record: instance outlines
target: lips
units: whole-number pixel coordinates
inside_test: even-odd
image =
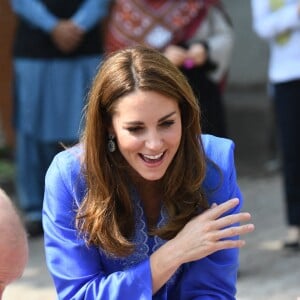
[[[165,153],[166,152],[164,152],[154,155],[139,154],[140,156],[145,162],[150,163],[156,163],[162,160]]]

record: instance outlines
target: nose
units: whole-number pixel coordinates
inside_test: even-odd
[[[145,144],[146,148],[150,149],[151,150],[156,151],[161,149],[163,144],[163,139],[160,133],[155,130],[156,131],[153,131],[149,132],[146,138]]]

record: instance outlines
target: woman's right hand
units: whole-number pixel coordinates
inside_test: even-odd
[[[227,201],[219,205],[213,205],[212,207],[196,217],[186,224],[184,228],[180,231],[172,241],[177,246],[175,246],[181,259],[181,264],[203,258],[219,250],[233,248],[239,248],[245,246],[245,241],[238,239],[233,240],[228,238],[245,234],[254,231],[254,224],[232,225],[237,223],[250,221],[251,216],[248,212],[243,212],[222,217],[223,214],[238,205],[239,199],[235,198]]]
[[[239,204],[239,200],[235,198],[218,205],[214,204],[212,207],[194,218],[186,224],[182,230],[171,240],[166,243],[151,255],[150,260],[152,275],[152,284],[153,294],[160,289],[182,264],[201,259],[221,249],[239,248],[245,245],[245,241],[237,239],[226,239],[236,236],[248,233],[254,231],[254,224],[239,225],[235,223],[250,221],[251,215],[247,212],[221,216],[225,213],[229,211]]]

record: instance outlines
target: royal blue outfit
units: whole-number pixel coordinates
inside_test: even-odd
[[[26,221],[41,221],[41,216],[44,188],[44,180],[45,174],[55,154],[60,150],[59,142],[72,143],[77,141],[80,133],[80,126],[85,99],[92,80],[101,61],[103,50],[100,35],[100,22],[107,12],[107,0],[75,0],[71,1],[51,0],[11,0],[12,9],[18,18],[13,50],[15,116],[16,138],[16,161],[17,177],[16,184],[19,204]],[[77,49],[69,53],[64,53],[52,42],[51,33],[61,19],[70,19],[85,32],[82,42]]]
[[[138,194],[133,187],[131,194],[135,209],[135,235],[133,241],[136,246],[135,251],[127,257],[121,258],[107,256],[101,248],[93,246],[88,247],[78,233],[74,225],[75,221],[76,211],[84,196],[86,188],[85,182],[80,171],[80,147],[75,147],[58,154],[54,159],[47,173],[43,212],[43,223],[45,235],[45,249],[47,264],[54,281],[59,299],[70,300],[88,299],[115,300],[119,299],[142,300],[150,299],[161,300],[182,300],[197,299],[206,300],[219,299],[230,300],[235,299],[239,249],[233,249],[221,250],[197,261],[183,264],[163,287],[152,297],[152,283],[149,256],[165,242],[157,236],[153,237],[148,235],[144,212]],[[240,204],[227,214],[234,214],[240,211],[242,203],[242,197],[237,182],[234,161],[234,145],[232,141],[203,134],[202,139],[205,151],[208,159],[218,165],[218,169],[213,163],[208,162],[207,174],[203,186],[210,204],[215,203],[219,204],[235,197],[240,198]],[[162,226],[169,217],[162,206],[158,226]]]

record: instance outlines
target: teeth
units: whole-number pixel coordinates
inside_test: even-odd
[[[143,156],[148,159],[153,159],[151,160],[160,159],[158,158],[162,157],[163,153],[161,153],[157,155],[146,155],[144,154]]]

